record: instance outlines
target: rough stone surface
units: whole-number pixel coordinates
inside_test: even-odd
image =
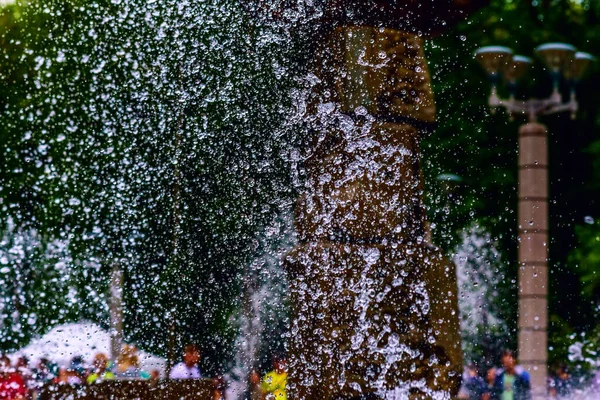
[[[288,257],[292,298],[294,309],[290,351],[292,355],[289,383],[291,395],[299,399],[322,399],[351,398],[367,393],[381,393],[401,386],[416,395],[430,395],[435,392],[450,392],[456,390],[461,371],[461,354],[456,305],[455,268],[436,249],[423,244],[410,243],[405,245],[353,245],[325,241],[307,244],[297,248]]]
[[[302,240],[324,239],[380,241],[385,238],[394,241],[422,236],[424,213],[420,195],[422,188],[419,174],[417,130],[412,125],[387,123],[358,123],[356,135],[346,135],[340,130],[329,133],[330,138],[317,145],[307,163],[309,178],[309,189],[300,198],[297,209],[297,227]]]
[[[430,123],[435,121],[435,107],[428,69],[423,50],[423,41],[420,37],[391,29],[366,27],[348,26],[335,29],[323,44],[315,60],[315,72],[320,79],[320,84],[317,89],[323,96],[322,100],[335,102],[344,113],[355,113],[358,107],[363,107],[371,115],[377,116],[381,119],[412,119]]]
[[[320,399],[357,398],[370,394],[383,398],[391,391],[406,390],[404,398],[430,398],[437,393],[457,392],[462,366],[458,318],[456,276],[454,266],[434,247],[426,243],[426,222],[422,202],[422,179],[419,161],[419,143],[424,127],[435,121],[435,106],[421,41],[418,37],[390,29],[351,26],[336,28],[315,59],[314,73],[319,82],[311,109],[323,129],[316,129],[313,148],[306,162],[308,177],[307,189],[297,203],[296,223],[301,243],[286,258],[293,309],[290,345],[289,397],[296,399]]]

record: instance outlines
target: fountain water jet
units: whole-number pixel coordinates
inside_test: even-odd
[[[285,324],[287,283],[285,273],[280,267],[280,260],[283,254],[291,249],[296,241],[292,226],[292,215],[286,213],[276,218],[262,230],[261,234],[256,238],[256,256],[248,266],[244,274],[244,286],[242,303],[242,310],[237,321],[239,331],[235,345],[235,355],[232,367],[226,377],[229,384],[226,398],[231,399],[243,399],[247,391],[249,373],[253,370],[258,370],[260,353],[269,353],[277,350],[277,344],[269,343],[269,339],[282,334],[277,331],[277,326]]]

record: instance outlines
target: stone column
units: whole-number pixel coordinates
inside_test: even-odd
[[[322,400],[345,398],[390,398],[393,391],[400,398],[430,398],[441,392],[457,392],[462,364],[458,319],[456,275],[454,265],[425,240],[425,214],[422,202],[423,185],[419,160],[419,140],[435,120],[435,108],[421,38],[398,30],[361,26],[337,27],[320,50],[313,69],[317,84],[313,103],[314,145],[306,162],[308,178],[306,191],[298,202],[295,220],[301,243],[287,256],[286,265],[289,275],[292,310],[289,383],[290,398]]]
[[[548,277],[548,176],[547,127],[538,123],[529,123],[522,126],[519,131],[519,209],[518,213],[519,241],[519,321],[518,353],[521,364],[529,371],[532,381],[533,399],[545,399],[547,388],[547,334],[548,316],[547,299]]]

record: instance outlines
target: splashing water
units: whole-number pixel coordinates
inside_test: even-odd
[[[454,261],[457,267],[461,316],[461,328],[465,336],[476,334],[483,324],[491,326],[503,326],[504,324],[494,307],[494,302],[496,302],[499,295],[496,288],[501,277],[497,275],[501,261],[499,251],[495,248],[490,234],[478,226],[474,225],[465,230],[461,236],[462,241],[455,250]]]
[[[281,266],[282,255],[291,249],[295,243],[296,239],[291,226],[292,217],[288,215],[278,218],[265,229],[257,251],[258,255],[250,266],[244,277],[245,285],[245,303],[242,307],[243,311],[238,318],[239,333],[235,345],[236,350],[233,365],[228,374],[229,387],[227,393],[227,399],[242,399],[247,390],[249,373],[253,370],[257,370],[260,357],[260,353],[267,354],[283,350],[284,343],[270,343],[285,336],[285,332],[273,330],[287,323],[287,278]]]
[[[51,234],[70,236],[70,247],[98,261],[103,268],[89,279],[103,283],[105,265],[121,264],[127,277],[129,332],[166,355],[170,325],[180,326],[184,335],[175,336],[176,347],[193,340],[207,348],[226,349],[220,365],[210,366],[212,370],[222,370],[232,345],[223,338],[221,321],[236,313],[232,307],[244,279],[240,271],[251,261],[256,233],[278,214],[289,213],[302,175],[298,145],[303,139],[297,133],[304,122],[306,83],[295,74],[297,50],[292,30],[313,20],[320,10],[301,4],[282,21],[271,17],[281,7],[273,1],[265,12],[253,16],[252,9],[235,2],[213,0],[198,2],[168,0],[113,0],[109,3],[92,0],[81,4],[34,1],[22,6],[22,15],[30,24],[21,43],[14,44],[35,67],[21,78],[24,102],[8,104],[5,122],[10,130],[7,146],[17,154],[9,167],[21,178],[0,185],[4,213],[12,217],[19,226],[43,221]],[[17,206],[23,201],[20,194],[31,197],[28,207]]]
[[[377,121],[363,106],[351,111],[362,119],[358,124],[334,102],[319,100],[316,112],[309,111],[314,89],[324,82],[304,68],[310,45],[302,41],[303,26],[314,28],[314,21],[324,14],[320,2],[300,1],[284,10],[284,1],[269,2],[258,13],[234,1],[133,0],[91,1],[80,4],[45,4],[40,0],[26,5],[25,14],[42,22],[23,43],[23,53],[36,65],[23,84],[28,101],[9,107],[10,146],[18,150],[14,168],[24,179],[2,188],[2,196],[16,203],[9,193],[28,193],[35,201],[31,210],[8,206],[5,211],[24,224],[48,217],[54,232],[65,231],[74,249],[83,249],[101,264],[99,274],[117,262],[126,275],[129,335],[164,354],[187,342],[198,342],[211,353],[209,371],[222,371],[234,359],[230,375],[237,384],[230,394],[239,398],[247,376],[263,346],[271,302],[283,304],[286,284],[278,261],[294,241],[289,217],[271,225],[274,216],[289,214],[298,191],[310,190],[302,163],[315,154],[307,150],[310,136],[326,149],[330,127],[339,128],[343,151],[357,159],[348,164],[340,181],[325,172],[319,175],[317,189],[333,182],[349,189],[366,178],[372,186],[407,188],[421,195],[415,175],[407,181],[392,166],[416,163],[408,143],[369,136]],[[358,354],[383,360],[376,368],[366,367],[369,388],[384,398],[405,398],[412,389],[437,399],[449,398],[447,393],[430,389],[425,379],[398,382],[398,388],[389,388],[387,376],[404,373],[398,365],[405,364],[433,382],[439,369],[451,365],[439,358],[434,324],[444,325],[444,316],[434,315],[433,308],[452,297],[449,291],[435,296],[419,278],[435,265],[433,251],[422,244],[424,235],[417,233],[414,238],[423,251],[407,248],[386,252],[365,243],[341,251],[357,255],[357,265],[334,263],[335,253],[320,260],[338,288],[351,293],[338,298],[314,286],[302,291],[306,303],[340,304],[346,299],[359,318],[349,328],[351,346],[329,355],[340,359],[343,366],[351,366]],[[316,217],[317,234],[328,234],[337,207],[354,201],[343,193],[316,190],[317,201],[307,200],[306,209],[324,208]],[[395,296],[411,322],[427,321],[422,330],[395,335],[391,316],[377,313],[386,296]],[[377,204],[387,217],[400,219],[414,212],[396,192]],[[362,51],[357,65],[385,72],[393,60],[380,52],[377,62],[367,62]],[[394,258],[389,274],[377,275],[377,266]],[[411,225],[396,223],[393,234],[411,233]],[[43,31],[46,22],[59,19],[65,22],[50,32]],[[349,208],[343,223],[356,220],[358,212]],[[395,258],[414,259],[413,270],[408,269]],[[237,320],[240,334],[234,344],[231,326]],[[417,110],[426,108],[419,94],[413,95]],[[349,376],[342,373],[336,384],[343,388]],[[34,188],[31,193],[19,186],[22,181]],[[350,281],[341,277],[356,266]],[[171,326],[180,330],[174,338],[169,336]],[[302,284],[310,286],[310,273]],[[240,292],[245,300],[234,301]]]
[[[497,273],[502,270],[500,255],[490,234],[476,224],[466,228],[461,235],[461,242],[454,251],[454,261],[457,267],[461,332],[463,339],[463,350],[467,361],[474,361],[479,357],[478,353],[483,352],[484,363],[488,368],[493,366],[494,359],[490,355],[500,351],[504,338],[499,336],[492,339],[493,332],[506,332],[506,326],[498,307],[500,295],[498,287],[503,277]],[[477,345],[483,348],[477,350]]]

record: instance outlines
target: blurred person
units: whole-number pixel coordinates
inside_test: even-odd
[[[160,371],[156,369],[154,369],[150,372],[149,377],[149,381],[150,387],[156,387],[159,385],[160,381]]]
[[[498,370],[495,377],[493,389],[491,395],[491,400],[531,400],[531,385],[529,375],[525,369],[518,365],[513,351],[509,350],[504,350],[501,356],[501,360],[502,368]]]
[[[112,371],[108,370],[109,360],[107,356],[103,353],[99,353],[94,357],[93,366],[93,371],[87,376],[86,380],[88,384],[94,383],[98,383],[103,381],[115,379],[115,375]]]
[[[160,371],[156,369],[155,369],[151,371],[150,376],[150,380],[154,381],[158,381],[160,378]]]
[[[475,364],[471,363],[465,368],[465,372],[463,376],[463,382],[459,396],[460,399],[475,400],[482,400],[484,395],[488,392],[487,383],[478,375],[478,370]]]
[[[199,349],[196,345],[189,344],[185,346],[183,356],[183,361],[175,365],[172,369],[169,375],[169,379],[199,379],[202,377],[198,366],[201,356]]]
[[[458,399],[468,399],[469,394],[467,389],[466,388],[465,383],[468,377],[468,372],[467,367],[463,367],[463,372],[461,378],[461,383],[457,396]]]
[[[559,398],[567,396],[571,394],[572,390],[572,380],[567,368],[565,365],[560,365],[555,371],[555,376],[551,379],[550,384],[549,393],[552,398]]]
[[[69,370],[76,373],[82,378],[84,378],[87,374],[87,369],[84,361],[82,356],[78,355],[72,358],[70,363]]]
[[[261,388],[265,395],[265,399],[270,400],[286,400],[287,372],[287,364],[285,358],[281,357],[273,357],[273,371],[266,374],[261,383]]]
[[[497,369],[494,367],[487,369],[486,376],[486,389],[487,389],[484,393],[482,397],[483,400],[490,400],[491,398],[491,394],[493,390],[496,376]]]
[[[58,384],[75,385],[79,385],[83,383],[83,379],[77,371],[69,369],[70,368],[60,367],[58,373],[57,377],[52,380],[53,383]]]
[[[256,370],[252,370],[249,375],[248,380],[249,387],[250,393],[250,400],[263,400],[263,393],[261,387],[261,381],[260,374]]]
[[[53,364],[46,358],[41,358],[36,366],[33,370],[33,378],[36,384],[36,388],[38,389],[42,387],[46,384],[51,382],[56,377],[57,367]]]
[[[24,400],[27,395],[27,389],[23,379],[11,365],[10,359],[3,354],[0,358],[0,400]]]
[[[121,379],[148,379],[151,377],[149,373],[140,369],[139,360],[137,353],[137,348],[134,346],[124,345],[117,359],[117,364],[115,370],[115,377]]]
[[[226,382],[223,376],[217,376],[213,378],[213,400],[225,400]]]
[[[35,389],[36,383],[33,375],[33,371],[29,367],[29,359],[25,356],[20,356],[16,362],[16,371],[23,379],[27,388],[29,391]]]

